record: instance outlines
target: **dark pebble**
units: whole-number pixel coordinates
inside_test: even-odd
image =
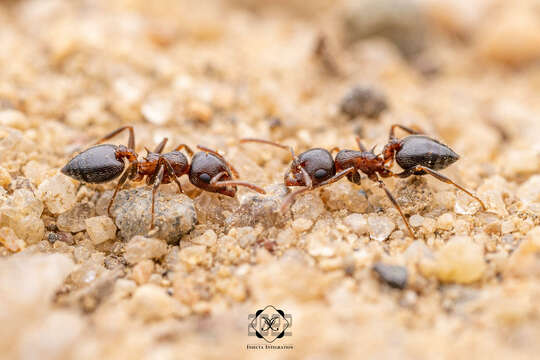
[[[370,87],[362,86],[356,86],[349,91],[343,98],[340,105],[340,111],[351,119],[362,116],[375,119],[379,117],[382,112],[388,109],[388,104],[385,96],[380,92]]]
[[[58,241],[64,242],[69,245],[73,245],[75,243],[74,240],[73,236],[71,233],[59,232],[49,232],[47,235],[47,240],[52,244],[53,244]]]
[[[373,270],[377,273],[380,279],[390,286],[394,288],[401,289],[405,288],[407,284],[407,270],[405,267],[396,265],[390,265],[379,262],[373,266]]]

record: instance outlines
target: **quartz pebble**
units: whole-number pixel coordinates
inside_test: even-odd
[[[295,219],[302,218],[310,220],[314,220],[322,214],[324,210],[324,204],[320,198],[320,197],[313,193],[308,193],[298,197],[292,205],[291,208],[293,215]]]
[[[140,317],[145,321],[155,321],[167,318],[175,312],[175,300],[166,294],[165,289],[164,289],[152,284],[146,284],[137,288],[130,302],[130,306],[132,313]]]
[[[521,201],[527,204],[536,203],[540,203],[540,175],[533,175],[529,179],[520,186],[517,192],[517,196],[521,199]]]
[[[188,265],[193,267],[198,266],[205,266],[209,267],[212,262],[212,255],[208,251],[206,247],[198,245],[186,247],[180,250],[179,256],[181,261]]]
[[[0,186],[6,189],[7,188],[8,188],[11,183],[12,179],[11,176],[8,171],[4,167],[0,166]]]
[[[69,210],[63,213],[58,216],[56,224],[60,230],[68,232],[75,233],[86,230],[86,225],[85,220],[94,216],[95,216],[95,209],[91,204],[87,203],[82,203],[76,205]]]
[[[48,165],[44,163],[33,160],[30,160],[23,168],[23,172],[24,176],[31,180],[35,185],[40,185],[46,177],[47,173],[50,169]]]
[[[135,236],[125,245],[125,252],[124,257],[128,263],[135,264],[144,260],[149,259],[157,259],[163,256],[167,253],[167,243],[159,239],[152,238],[148,238],[141,236]]]
[[[442,215],[437,219],[437,228],[439,229],[446,230],[450,230],[453,228],[455,219],[452,213],[446,213]]]
[[[266,227],[278,226],[286,222],[287,217],[281,215],[280,208],[282,199],[286,194],[286,188],[282,185],[272,185],[265,189],[267,193],[265,196],[257,193],[246,193],[243,197],[239,208],[235,209],[226,220],[226,223],[235,226],[250,226],[261,225]],[[215,211],[213,207],[208,206],[208,211]]]
[[[207,230],[200,236],[196,237],[191,240],[194,244],[208,246],[206,247],[211,247],[215,245],[217,241],[217,237],[216,233],[212,230]]]
[[[468,237],[459,236],[452,239],[436,254],[435,276],[442,282],[452,282],[464,284],[472,283],[481,279],[486,268],[482,248],[476,244]]]
[[[339,210],[346,209],[351,212],[358,213],[363,213],[367,212],[369,205],[366,194],[363,190],[359,189],[359,186],[348,181],[340,181],[322,189],[321,192],[321,197],[324,201],[327,207],[332,210]]]
[[[7,227],[2,227],[0,230],[0,244],[12,252],[18,252],[24,249],[26,246],[23,240],[19,239],[15,233],[11,228]]]
[[[367,217],[365,215],[361,214],[353,213],[355,214],[351,214],[344,218],[344,223],[355,233],[359,235],[362,235],[368,233],[369,229]]]
[[[106,241],[114,239],[116,235],[116,227],[113,222],[109,217],[105,216],[97,216],[85,220],[86,230],[90,238],[95,245],[100,244]]]
[[[43,203],[35,197],[32,191],[25,189],[17,189],[0,208],[2,215],[2,221],[15,232],[17,236],[28,244],[34,244],[43,239],[45,231],[43,220],[40,218],[43,211]]]
[[[132,279],[139,285],[147,283],[154,269],[154,262],[151,260],[142,260],[136,264],[133,268],[132,275]]]
[[[160,192],[156,193],[155,216],[155,221],[156,233],[151,236],[165,240],[170,243],[177,243],[184,234],[186,234],[192,230],[197,220],[193,202],[190,198],[182,194],[172,194]],[[112,213],[121,235],[125,239],[129,239],[137,235],[146,235],[150,229],[151,213],[151,190],[141,187],[131,190],[127,190],[119,192],[112,208]]]
[[[540,263],[539,259],[540,249],[540,227],[535,227],[529,232],[524,240],[520,243],[519,247],[511,256],[506,263],[504,270],[506,275],[516,277],[523,277],[521,278],[540,276]]]
[[[67,177],[62,174],[58,174],[50,178],[45,179],[38,188],[37,195],[44,203],[53,214],[60,214],[70,209],[75,204],[76,198],[76,185]]]
[[[385,216],[379,215],[369,215],[367,220],[369,229],[370,237],[373,240],[379,241],[383,241],[387,239],[395,228],[395,223],[389,218]]]
[[[414,214],[416,215],[412,215],[409,219],[409,222],[412,227],[421,227],[424,221],[424,217],[420,216],[422,215]]]
[[[424,259],[431,259],[434,257],[433,253],[429,247],[421,240],[415,240],[409,245],[404,253],[404,255],[408,262],[415,263]]]

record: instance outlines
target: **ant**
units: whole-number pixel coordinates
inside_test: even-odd
[[[238,186],[243,186],[260,193],[265,194],[265,190],[251,183],[235,180],[239,176],[237,170],[222,157],[217,151],[198,145],[200,152],[194,153],[188,145],[180,144],[172,152],[162,153],[169,139],[165,138],[156,146],[154,152],[145,148],[147,155],[142,160],[138,160],[138,155],[135,151],[135,139],[133,126],[123,126],[100,139],[94,146],[80,153],[73,158],[61,169],[62,173],[82,182],[97,184],[112,181],[121,175],[107,209],[108,214],[111,218],[111,208],[118,192],[128,179],[137,182],[142,181],[146,176],[146,184],[152,186],[151,230],[154,226],[155,195],[160,184],[167,184],[173,181],[177,184],[179,192],[183,193],[182,187],[178,179],[184,175],[188,175],[190,182],[195,186],[205,191],[217,193],[231,197],[235,196]],[[126,130],[129,131],[128,145],[100,144]],[[185,150],[191,157],[191,165],[187,158],[180,150]]]
[[[356,139],[359,150],[341,150],[336,147],[329,151],[319,148],[309,149],[296,157],[292,148],[271,141],[249,138],[240,140],[240,142],[255,142],[267,144],[290,150],[293,160],[284,177],[285,186],[304,186],[304,188],[292,192],[283,200],[282,211],[286,210],[295,197],[302,193],[333,183],[346,176],[349,181],[359,185],[361,181],[360,171],[384,190],[387,196],[400,214],[412,238],[416,238],[412,229],[401,208],[381,178],[395,177],[406,178],[413,175],[424,175],[428,174],[443,182],[453,185],[478,201],[485,212],[486,208],[481,199],[437,171],[447,167],[459,159],[459,155],[447,146],[433,139],[405,126],[395,124],[390,127],[389,140],[381,154],[376,155],[374,151],[375,147],[368,151],[359,138]],[[404,169],[401,173],[393,173],[390,169],[395,161]],[[396,127],[411,135],[398,139],[395,135]],[[338,151],[335,158],[331,157],[334,151]]]

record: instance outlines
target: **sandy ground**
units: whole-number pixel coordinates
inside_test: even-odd
[[[537,358],[540,348],[540,155],[540,8],[537,1],[317,0],[146,1],[142,0],[88,1],[33,0],[0,2],[0,343],[0,352],[5,359],[100,359],[345,358],[412,359],[481,358]],[[160,187],[163,224],[178,223],[142,237],[133,227],[148,221],[148,189],[126,190],[118,204],[123,223],[107,217],[106,206],[115,183],[87,186],[58,173],[67,160],[107,133],[127,123],[135,126],[138,153],[169,137],[169,147],[181,143],[218,148],[239,171],[241,178],[266,188],[265,196],[241,188],[234,199],[199,191],[184,176],[181,181],[187,196],[179,196],[172,184]],[[410,238],[403,222],[380,188],[365,178],[359,186],[344,180],[300,197],[286,214],[279,214],[283,176],[291,159],[288,151],[263,145],[237,143],[241,137],[259,137],[293,146],[298,153],[313,147],[356,149],[355,135],[380,152],[394,123],[417,127],[453,148],[462,158],[443,173],[482,197],[488,211],[453,187],[428,177],[386,180],[418,236]],[[271,343],[282,349],[247,348],[266,341],[248,335],[249,315],[269,305],[283,310],[292,322],[286,336]],[[125,145],[126,134],[111,142]]]

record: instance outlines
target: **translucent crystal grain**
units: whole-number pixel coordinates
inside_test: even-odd
[[[70,178],[62,174],[58,174],[50,178],[45,179],[38,187],[37,195],[44,203],[53,214],[60,214],[70,209],[75,204],[76,198],[76,186]]]
[[[154,262],[148,259],[139,262],[133,267],[132,274],[132,278],[137,284],[141,285],[147,283],[154,269]]]
[[[362,214],[354,213],[353,213],[344,218],[344,223],[355,233],[361,235],[366,234],[370,229],[368,225],[368,221],[366,216]]]
[[[455,219],[453,214],[451,213],[446,213],[442,215],[437,219],[437,228],[444,230],[450,230],[454,227],[454,223]]]
[[[15,233],[11,228],[6,227],[2,227],[0,230],[0,244],[12,252],[18,252],[24,249],[26,246],[23,240],[19,239]]]
[[[153,238],[148,238],[141,236],[135,236],[126,244],[124,257],[129,264],[134,264],[146,259],[155,259],[159,258],[163,256],[167,253],[167,243],[162,240]]]
[[[116,235],[116,227],[113,222],[112,219],[106,216],[100,216],[96,217],[89,218],[85,220],[86,230],[90,238],[95,245],[100,244],[106,241],[114,239]]]
[[[423,224],[424,220],[424,217],[420,215],[416,214],[414,215],[413,215],[409,218],[409,222],[412,227],[419,227]]]
[[[388,217],[380,215],[368,215],[368,223],[370,238],[377,241],[383,241],[387,239],[395,228],[395,223]]]
[[[314,193],[308,193],[298,197],[294,203],[291,207],[292,212],[295,218],[304,218],[314,220],[323,213],[324,209],[324,204],[318,195]]]
[[[10,174],[7,169],[1,166],[0,167],[0,187],[2,187],[6,189],[8,188],[12,181],[12,178]]]
[[[217,237],[216,233],[212,230],[207,230],[201,235],[192,239],[191,241],[195,244],[199,245],[203,245],[209,247],[211,247],[215,245],[217,241]]]
[[[74,233],[86,230],[86,219],[90,218],[95,216],[95,209],[91,204],[87,203],[79,203],[69,210],[63,213],[58,216],[56,224],[60,230]]]
[[[435,275],[443,282],[469,283],[474,282],[480,279],[484,273],[486,266],[483,255],[483,251],[481,247],[473,242],[470,238],[461,236],[451,239],[436,255]]]
[[[33,160],[30,160],[23,168],[23,172],[24,176],[28,178],[32,183],[36,185],[40,185],[43,180],[47,177],[47,173],[50,169],[48,165],[44,163]]]
[[[132,313],[146,321],[154,321],[164,319],[172,315],[175,310],[175,300],[166,294],[165,289],[152,284],[146,284],[137,288],[130,302],[130,308]]]

